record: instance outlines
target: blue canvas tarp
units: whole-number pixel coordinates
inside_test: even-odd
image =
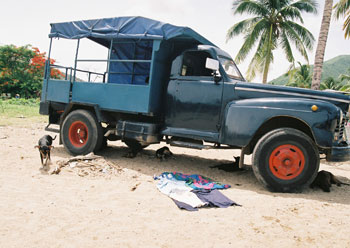
[[[150,65],[152,63],[138,62],[110,62],[110,71],[109,78],[108,82],[112,83],[127,84],[145,85],[149,83]],[[127,59],[144,60],[151,61],[152,55],[153,40],[143,40],[143,41],[131,42],[123,42],[113,43],[113,49],[111,55],[111,60],[123,60]]]
[[[50,38],[56,37],[61,38],[72,39],[89,38],[93,40],[100,39],[110,40],[114,39],[161,39],[168,40],[174,38],[178,39],[191,40],[198,42],[198,44],[215,45],[188,27],[177,26],[142,17],[117,17],[115,18],[109,18],[58,23],[51,24],[51,31],[49,35]]]

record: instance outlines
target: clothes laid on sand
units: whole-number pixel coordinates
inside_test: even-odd
[[[184,174],[176,172],[163,172],[159,177],[159,178],[164,177],[170,180],[172,180],[185,181],[187,185],[196,190],[207,189],[205,190],[221,189],[225,189],[230,188],[230,185],[226,184],[222,184],[211,179],[203,176],[194,174],[192,175]]]
[[[213,190],[201,191],[195,190],[197,191],[193,191],[199,199],[203,202],[207,203],[208,206],[224,208],[226,208],[230,206],[241,206],[228,198],[220,192],[217,190]]]
[[[194,208],[203,206],[204,204],[196,195],[195,193],[191,192],[192,188],[188,187],[184,181],[170,180],[169,180],[165,178],[161,178],[159,183],[157,184],[157,188],[163,193],[167,195],[173,199],[187,204]]]
[[[157,187],[161,192],[169,196],[180,209],[185,209],[191,211],[197,211],[199,207],[205,207],[203,206],[225,208],[231,206],[241,206],[234,202],[225,196],[220,192],[216,189],[226,189],[230,187],[230,185],[222,184],[211,179],[200,175],[188,175],[180,173],[174,172],[175,173],[168,172],[164,172],[159,176],[155,176],[154,179],[159,180]]]

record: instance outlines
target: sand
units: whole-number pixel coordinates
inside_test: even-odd
[[[350,186],[333,186],[330,193],[323,192],[319,189],[307,189],[303,193],[287,194],[269,192],[258,183],[251,169],[251,162],[249,156],[245,162],[246,171],[226,172],[210,168],[210,166],[231,161],[233,155],[239,155],[239,151],[225,150],[207,150],[203,151],[170,147],[175,157],[161,162],[155,158],[155,150],[163,146],[164,144],[150,146],[133,159],[122,157],[129,151],[122,142],[111,142],[106,150],[98,154],[102,156],[105,163],[103,168],[78,168],[73,165],[64,167],[58,175],[51,175],[39,170],[41,166],[38,150],[33,148],[44,133],[44,124],[32,124],[25,128],[7,126],[0,129],[0,247],[176,247],[346,247],[350,247]],[[195,213],[178,209],[172,200],[158,191],[153,176],[166,171],[176,171],[184,173],[196,173],[213,178],[232,187],[222,192],[231,199],[243,206],[224,209],[212,208],[201,209]],[[323,159],[321,168],[329,171],[338,176],[345,182],[350,182],[350,163],[326,164]],[[71,157],[55,139],[52,154],[51,172],[60,161]]]

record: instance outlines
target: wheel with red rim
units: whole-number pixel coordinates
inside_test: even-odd
[[[75,110],[69,113],[63,122],[61,129],[61,135],[63,144],[70,153],[74,155],[84,155],[93,152],[97,151],[101,148],[103,140],[103,131],[101,126],[98,122],[94,114],[87,110]]]
[[[89,135],[87,126],[84,122],[80,121],[74,121],[69,128],[68,135],[69,140],[72,144],[73,146],[78,147],[82,147],[87,143]]]
[[[259,140],[254,149],[253,156],[253,171],[258,180],[271,191],[284,192],[291,192],[298,191],[310,185],[316,176],[319,168],[319,152],[313,140],[306,134],[298,130],[291,128],[281,128],[272,131],[266,134]]]

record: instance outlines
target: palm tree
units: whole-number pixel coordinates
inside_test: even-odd
[[[343,26],[343,30],[345,31],[345,38],[350,38],[350,0],[340,0],[334,7],[335,11],[335,15],[336,19],[338,19],[342,16],[346,16],[345,19]]]
[[[332,11],[333,0],[325,0],[325,5],[323,15],[320,32],[316,51],[314,67],[312,82],[311,88],[316,90],[320,90],[320,86],[322,71],[325,50],[328,36],[329,28],[331,19]]]
[[[323,90],[327,90],[344,91],[349,91],[350,85],[349,83],[343,82],[336,80],[332,77],[328,77],[327,79],[320,84],[320,89]]]
[[[344,82],[345,80],[346,84],[350,84],[350,67],[348,70],[349,74],[340,74],[339,76],[339,80],[342,82]]]
[[[237,23],[228,30],[227,35],[227,41],[235,36],[242,34],[244,35],[244,42],[235,59],[237,63],[242,62],[253,48],[257,47],[256,51],[250,63],[247,73],[247,78],[251,81],[258,73],[263,75],[263,83],[266,83],[270,65],[274,59],[273,52],[279,45],[282,48],[288,61],[293,64],[295,62],[292,50],[292,43],[308,62],[307,50],[312,49],[314,38],[311,32],[295,21],[303,23],[302,12],[312,13],[316,13],[316,2],[313,0],[236,0],[233,4],[233,8],[234,14],[249,14],[254,16]]]
[[[289,86],[303,88],[310,88],[311,84],[311,75],[310,66],[308,65],[303,65],[299,62],[298,61],[299,66],[298,68],[290,70],[288,73],[289,77],[289,83],[286,84],[286,86]]]

